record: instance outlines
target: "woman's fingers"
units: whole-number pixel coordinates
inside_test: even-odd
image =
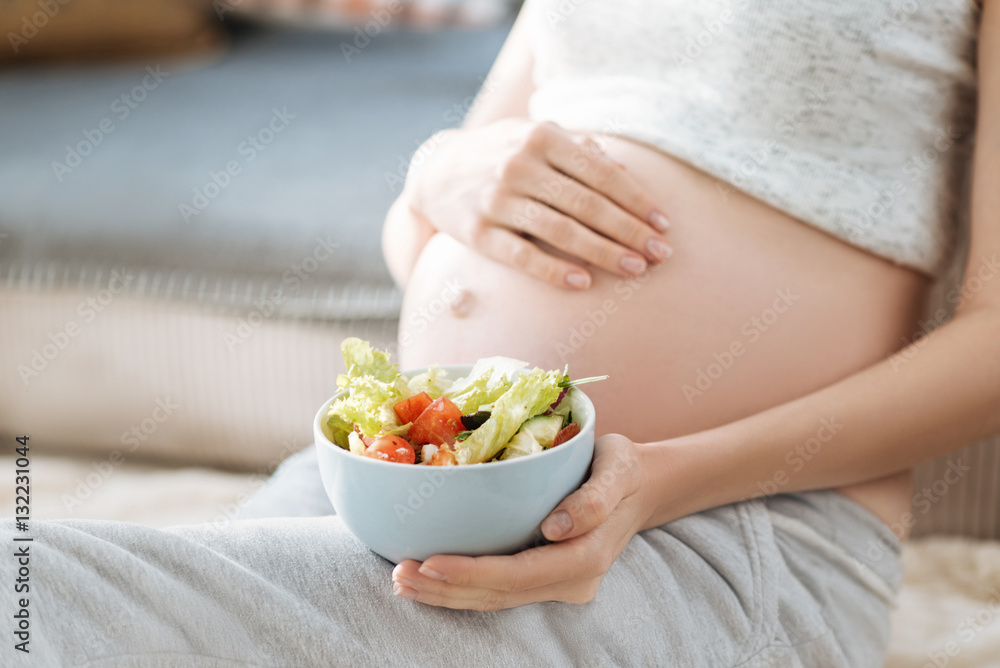
[[[595,595],[602,579],[635,531],[635,522],[630,518],[635,508],[623,509],[622,513],[614,513],[600,529],[567,541],[537,547],[509,556],[468,557],[453,555],[434,555],[422,563],[410,560],[399,563],[393,570],[393,590],[396,595],[432,605],[461,609],[493,610],[542,601],[556,600],[584,604]]]
[[[606,487],[592,485],[588,482],[558,505],[542,523],[541,528],[544,536],[549,540],[555,541],[569,539],[587,532],[598,526],[605,521],[622,497],[621,491],[615,486]]]
[[[460,609],[493,610],[536,602],[553,600],[583,603],[592,599],[614,561],[646,519],[640,492],[636,444],[621,435],[607,435],[598,440],[592,474],[583,488],[556,507],[574,515],[575,522],[560,542],[535,547],[510,556],[471,557],[454,555],[433,555],[422,563],[411,560],[401,562],[393,570],[393,588],[395,595],[431,605]]]
[[[497,210],[489,212],[496,222],[546,242],[574,257],[611,272],[627,277],[638,275],[647,270],[648,262],[644,256],[628,249],[598,234],[565,214],[537,201],[510,194]]]
[[[636,252],[644,261],[658,263],[673,254],[666,238],[650,225],[663,220],[653,201],[629,175],[599,149],[593,139],[585,138],[581,146],[565,131],[555,126],[543,124],[532,129],[521,152],[515,154],[497,168],[500,186],[489,203],[496,209],[497,200],[507,204],[513,195],[523,195],[533,201],[542,202],[580,224],[570,226],[559,223],[563,230],[554,246],[573,253],[568,244],[576,235],[572,232],[588,228],[603,235],[613,243]],[[637,258],[624,265],[626,275],[641,273],[646,268]],[[616,260],[624,259],[623,251],[618,251]],[[605,263],[595,262],[599,266],[608,268]],[[494,218],[503,219],[494,212]]]
[[[573,578],[577,569],[587,563],[586,545],[580,540],[579,543],[564,543],[543,545],[508,556],[469,557],[456,555],[435,555],[419,566],[419,572],[428,578],[462,587],[478,587],[510,591],[527,590]],[[397,568],[404,577],[408,569]]]
[[[672,250],[664,237],[630,213],[600,193],[568,177],[558,178],[553,171],[548,183],[559,183],[559,187],[539,193],[535,187],[537,197],[555,209],[580,222],[585,226],[601,234],[620,245],[638,252],[648,261],[656,263],[664,260],[672,254]]]
[[[583,581],[563,581],[533,589],[517,591],[508,591],[477,587],[458,586],[447,583],[430,581],[423,579],[418,583],[409,582],[404,576],[394,581],[393,590],[395,595],[429,605],[454,609],[464,609],[482,611],[491,611],[515,607],[543,601],[558,601],[581,604],[588,602],[596,595],[602,580],[601,576]]]
[[[547,137],[545,156],[551,166],[612,201],[635,218],[661,232],[666,232],[669,227],[669,222],[654,200],[632,177],[627,170],[621,169],[617,163],[608,157],[593,138],[584,136],[576,141],[565,131],[553,133]]]
[[[393,569],[394,594],[399,595],[396,584],[418,592],[420,596],[406,596],[425,603],[455,608],[496,609],[546,600],[560,600],[574,602],[585,595],[591,598],[590,584],[599,583],[610,566],[613,539],[579,540],[541,546],[508,556],[469,557],[454,555],[435,555],[422,564],[411,560],[402,562]],[[615,556],[622,546],[616,546]]]
[[[637,463],[630,441],[618,435],[607,435],[598,441],[591,477],[580,488],[557,505],[541,525],[543,534],[548,540],[563,541],[583,535],[606,522],[611,514],[625,498],[634,492],[638,486]]]
[[[485,255],[558,287],[583,290],[590,286],[591,276],[580,266],[555,257],[543,251],[533,242],[515,233],[492,224],[482,224],[476,232],[472,246]]]
[[[559,287],[584,290],[592,284],[583,262],[629,277],[645,272],[649,264],[664,260],[672,251],[663,235],[667,222],[654,201],[623,166],[603,153],[593,138],[572,134],[550,122],[537,123],[524,119],[505,119],[478,129],[446,131],[450,137],[406,178],[410,186],[409,207],[436,230],[445,233],[485,255]],[[520,229],[553,248],[539,248],[524,236],[510,233]],[[510,202],[527,202],[525,213],[511,207]]]

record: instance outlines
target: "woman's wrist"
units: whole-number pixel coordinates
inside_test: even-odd
[[[426,212],[427,195],[425,191],[425,180],[421,178],[424,169],[429,161],[433,159],[433,155],[462,131],[458,129],[446,129],[438,132],[431,136],[419,147],[411,158],[401,196],[406,204],[409,211],[421,221],[429,223],[429,217]]]
[[[642,529],[654,527],[703,510],[739,501],[752,496],[752,482],[755,472],[746,466],[745,448],[739,446],[732,430],[713,429],[662,441],[639,444],[639,455],[643,481],[642,485],[648,517]]]

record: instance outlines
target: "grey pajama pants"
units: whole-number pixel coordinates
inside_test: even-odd
[[[594,601],[582,606],[552,602],[487,613],[441,609],[393,597],[390,564],[362,546],[333,514],[321,485],[313,448],[289,458],[245,510],[245,517],[224,526],[196,525],[157,530],[130,523],[87,520],[36,521],[31,524],[31,655],[14,651],[9,629],[0,656],[3,666],[639,666],[722,667],[791,666],[867,668],[882,665],[888,641],[890,610],[902,577],[898,541],[876,517],[845,497],[829,491],[777,496],[713,509],[637,534],[614,564]],[[14,579],[14,559],[2,559],[5,589]],[[2,521],[4,545],[13,546],[13,520]],[[4,607],[12,610],[14,596],[8,589]]]

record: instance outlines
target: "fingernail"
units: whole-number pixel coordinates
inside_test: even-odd
[[[631,274],[641,274],[647,269],[647,262],[643,259],[637,256],[625,255],[620,261],[620,266],[627,272]]]
[[[578,272],[569,272],[565,279],[567,284],[571,287],[578,289],[585,289],[589,287],[590,281],[589,277],[585,274]]]
[[[568,513],[564,511],[558,511],[549,517],[543,522],[542,529],[544,535],[550,538],[557,538],[563,535],[572,529],[572,520]]]
[[[394,587],[399,586],[404,586],[406,587],[415,588],[414,583],[409,580],[405,578],[399,577],[395,577],[393,580]]]
[[[418,597],[418,592],[411,588],[401,585],[395,584],[393,588],[393,592],[395,596],[410,600],[414,600]]]
[[[670,224],[666,217],[661,213],[657,211],[653,211],[649,217],[649,221],[654,228],[661,232],[665,232],[670,228]]]
[[[445,575],[429,567],[423,565],[418,569],[420,573],[429,578],[436,580],[444,581],[446,579]]]
[[[673,253],[672,248],[659,239],[653,238],[647,242],[646,247],[653,256],[661,260],[670,257]]]

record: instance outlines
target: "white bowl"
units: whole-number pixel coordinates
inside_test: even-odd
[[[584,483],[594,454],[594,405],[582,391],[571,387],[563,401],[571,401],[573,420],[580,424],[580,433],[566,442],[544,452],[509,460],[470,465],[438,467],[392,463],[351,453],[331,442],[327,422],[330,405],[340,396],[336,394],[320,408],[313,423],[323,485],[333,505],[346,526],[372,550],[394,563],[409,559],[423,560],[435,554],[456,554],[467,555],[510,554],[542,541],[540,523],[557,504]],[[453,380],[468,374],[471,365],[441,366]],[[403,372],[408,378],[426,369]]]

